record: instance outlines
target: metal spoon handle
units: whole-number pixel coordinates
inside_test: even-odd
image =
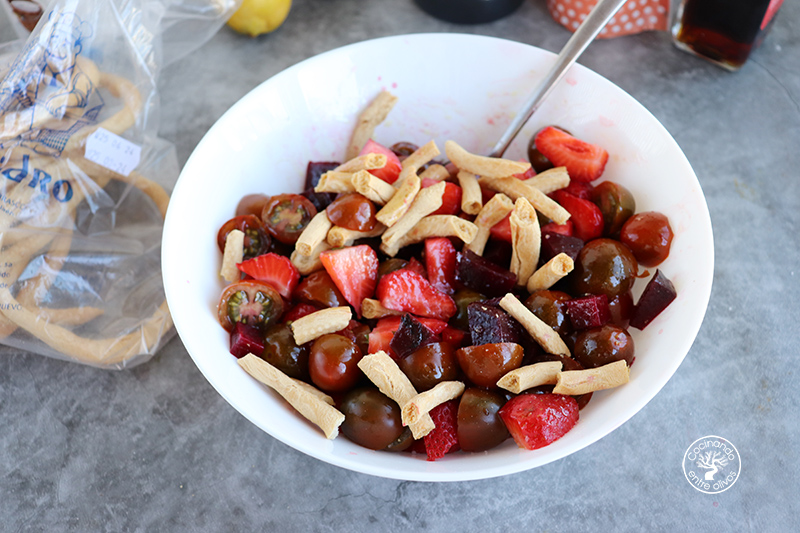
[[[520,111],[498,141],[489,155],[493,157],[501,157],[519,132],[571,66],[593,40],[610,19],[628,0],[600,0],[568,41],[557,57],[554,65],[539,85],[530,96]]]

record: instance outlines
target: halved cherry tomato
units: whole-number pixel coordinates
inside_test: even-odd
[[[251,194],[243,197],[238,204],[236,210],[236,216],[247,215],[253,215],[260,218],[264,205],[269,201],[270,197],[264,194]]]
[[[377,222],[375,217],[376,213],[376,208],[374,204],[364,196],[358,193],[349,193],[340,196],[327,206],[326,211],[328,218],[334,225],[356,231],[369,231],[373,229]]]
[[[306,198],[298,194],[281,194],[272,197],[264,206],[261,217],[268,232],[279,241],[285,244],[295,244],[299,236],[317,212],[313,204]]]
[[[284,306],[283,300],[276,290],[268,284],[263,282],[248,280],[231,284],[224,289],[218,305],[218,319],[221,325],[228,331],[232,331],[237,322],[256,327],[263,330],[279,319],[283,312]]]
[[[245,235],[244,240],[244,259],[249,259],[270,251],[271,239],[259,217],[252,215],[241,215],[228,220],[220,229],[217,236],[218,246],[222,253],[224,250],[228,234],[235,229],[242,231]]]

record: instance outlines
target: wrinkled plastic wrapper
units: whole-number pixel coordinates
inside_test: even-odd
[[[102,368],[127,368],[150,359],[174,332],[164,296],[160,265],[161,235],[169,194],[180,172],[173,145],[157,137],[159,117],[158,76],[162,67],[196,49],[214,34],[238,6],[239,0],[53,0],[29,38],[0,46],[0,302],[0,343],[29,351]]]

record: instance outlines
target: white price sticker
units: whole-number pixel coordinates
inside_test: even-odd
[[[103,128],[99,128],[87,138],[85,156],[89,160],[120,174],[127,176],[139,165],[141,154],[141,147]]]

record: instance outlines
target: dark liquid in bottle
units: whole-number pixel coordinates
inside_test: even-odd
[[[771,3],[773,4],[772,15],[780,5],[780,0],[685,0],[681,17],[673,33],[678,47],[697,54],[731,70],[737,69],[743,65],[751,53],[760,43],[768,29],[767,25],[771,20],[765,18]]]

